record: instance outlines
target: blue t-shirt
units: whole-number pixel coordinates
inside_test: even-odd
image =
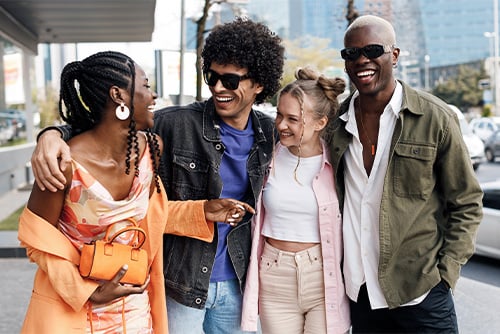
[[[254,131],[250,117],[247,126],[245,130],[237,130],[221,121],[220,128],[221,139],[225,147],[225,151],[221,161],[220,174],[223,184],[221,198],[233,198],[239,200],[243,200],[247,192],[249,184],[249,179],[247,171],[247,164],[248,156],[254,142]],[[212,282],[218,282],[227,280],[237,278],[236,274],[228,253],[227,246],[227,236],[232,228],[229,224],[218,222],[218,243],[215,260],[210,280]]]

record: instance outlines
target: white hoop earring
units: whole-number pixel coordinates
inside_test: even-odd
[[[118,119],[123,121],[124,120],[128,119],[130,115],[130,111],[128,107],[123,103],[125,102],[121,102],[119,106],[117,106],[115,110],[115,114]]]

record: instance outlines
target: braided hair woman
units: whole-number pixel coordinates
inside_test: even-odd
[[[19,237],[31,260],[40,266],[35,278],[33,293],[21,333],[108,333],[112,332],[147,333],[167,333],[166,306],[162,267],[162,248],[163,232],[184,235],[208,241],[213,239],[213,221],[224,221],[235,225],[244,215],[246,210],[253,211],[248,205],[231,199],[208,201],[168,202],[157,172],[163,142],[149,130],[153,125],[153,112],[157,95],[152,91],[144,70],[129,57],[119,52],[108,51],[94,54],[83,60],[68,63],[62,71],[59,107],[61,118],[69,125],[73,135],[68,142],[71,154],[71,164],[64,172],[67,181],[63,189],[53,192],[44,192],[35,183],[27,205],[20,218]],[[146,233],[146,242],[143,247],[148,252],[149,277],[141,287],[120,283],[128,268],[124,266],[108,281],[81,277],[78,268],[80,251],[84,244],[102,238],[109,227],[113,232],[132,224],[142,227]],[[125,236],[118,241],[129,244],[131,237]]]
[[[270,171],[256,206],[259,210],[254,217],[251,261],[247,275],[242,322],[244,330],[255,330],[255,323],[251,326],[253,320],[259,315],[263,333],[345,333],[350,329],[349,304],[345,293],[340,265],[342,257],[342,231],[338,199],[335,190],[333,172],[324,138],[329,137],[331,123],[338,110],[338,96],[344,91],[345,83],[341,78],[328,78],[309,68],[303,68],[296,72],[296,80],[283,88],[279,95],[275,124],[280,140],[275,149]]]

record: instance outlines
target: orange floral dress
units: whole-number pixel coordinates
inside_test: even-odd
[[[73,174],[71,186],[66,196],[63,210],[58,222],[60,230],[79,251],[85,243],[103,238],[109,225],[115,224],[112,229],[117,230],[131,224],[129,217],[139,225],[145,216],[148,208],[150,186],[153,176],[152,166],[148,146],[146,146],[139,163],[139,175],[135,177],[128,196],[122,200],[114,200],[108,191],[81,165],[76,161],[72,161]],[[96,334],[119,333],[125,332],[132,333],[153,333],[148,294],[145,290],[142,294],[124,297],[104,305],[94,305],[88,301],[87,306],[87,332]],[[127,235],[123,235],[114,241],[128,244],[131,238]]]

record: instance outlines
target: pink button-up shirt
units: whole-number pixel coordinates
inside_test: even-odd
[[[322,250],[325,291],[325,301],[327,328],[327,334],[344,333],[349,330],[350,324],[349,303],[345,291],[343,276],[341,270],[341,264],[343,251],[342,234],[342,222],[337,195],[335,191],[333,169],[328,160],[327,149],[323,143],[323,152],[322,167],[313,182],[313,190],[317,198],[321,245]],[[252,221],[252,247],[243,300],[242,323],[242,330],[251,331],[256,331],[258,319],[259,273],[259,260],[262,253],[265,240],[261,233],[265,212],[262,200],[262,191],[256,206],[257,212]],[[271,162],[271,169],[274,164]]]

